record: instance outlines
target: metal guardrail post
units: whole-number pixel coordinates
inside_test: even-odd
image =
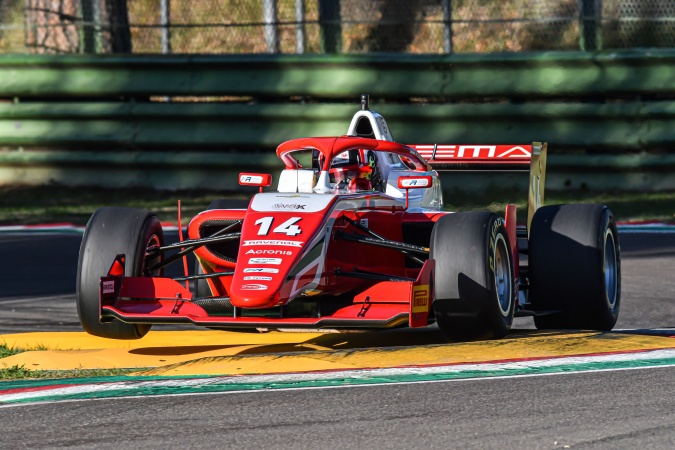
[[[452,45],[452,7],[451,0],[442,0],[443,14],[443,21],[444,31],[443,33],[444,51],[445,54],[451,54],[453,50]]]
[[[102,39],[102,33],[101,10],[99,2],[96,0],[91,0],[92,16],[94,24],[94,53],[102,53],[102,48],[103,44]]]
[[[98,0],[81,0],[79,5],[82,12],[82,17],[84,22],[81,41],[82,45],[82,52],[88,54],[100,53],[102,48],[101,31],[101,15],[100,6]]]
[[[579,0],[580,43],[579,43],[581,51],[597,51],[602,49],[602,0]]]
[[[164,54],[169,54],[172,52],[171,43],[170,18],[170,0],[160,0],[160,15],[161,35],[161,52]]]
[[[263,0],[263,12],[264,32],[266,44],[266,52],[272,54],[279,53],[279,41],[277,23],[277,9],[276,0]]]
[[[296,28],[296,54],[304,54],[306,50],[305,47],[305,40],[306,36],[305,31],[305,0],[295,0]]]
[[[319,0],[319,21],[321,38],[321,48],[324,53],[335,54],[340,53],[342,49],[341,22],[341,15],[340,0]]]

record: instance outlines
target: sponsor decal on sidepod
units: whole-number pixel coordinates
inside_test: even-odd
[[[274,278],[266,276],[265,276],[246,276],[242,279],[245,281],[270,281]]]

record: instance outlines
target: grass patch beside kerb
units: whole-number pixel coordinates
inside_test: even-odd
[[[34,370],[28,369],[23,365],[14,365],[9,367],[0,367],[0,389],[2,389],[1,382],[12,380],[45,379],[60,379],[90,377],[106,377],[126,375],[144,369],[140,368],[116,369],[85,369],[63,370]],[[3,358],[27,351],[40,350],[49,350],[45,347],[39,346],[29,349],[25,349],[9,347],[5,342],[0,345],[0,366]]]

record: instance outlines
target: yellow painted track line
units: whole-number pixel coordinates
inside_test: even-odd
[[[97,338],[80,332],[58,333],[25,333],[0,336],[0,342],[12,347],[44,349],[26,352],[0,359],[0,367],[24,366],[29,369],[54,370],[124,368],[155,368],[138,373],[145,375],[193,375],[271,373],[465,363],[637,351],[675,347],[675,339],[666,337],[589,332],[575,333],[522,332],[511,334],[507,339],[468,343],[446,344],[436,329],[430,328],[417,330],[406,329],[352,334],[290,333],[240,333],[216,331],[152,331],[143,339],[132,341],[120,341]]]

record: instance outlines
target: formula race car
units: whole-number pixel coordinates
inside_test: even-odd
[[[187,227],[187,239],[180,233],[179,243],[165,244],[162,226],[153,213],[139,209],[106,207],[95,212],[87,224],[80,250],[77,281],[77,309],[83,328],[93,335],[118,339],[137,339],[145,335],[152,324],[193,324],[210,328],[235,330],[276,329],[382,329],[398,327],[422,327],[435,323],[450,341],[502,338],[510,329],[514,316],[532,315],[537,328],[574,328],[610,330],[617,321],[620,303],[620,251],[616,226],[611,212],[605,205],[585,204],[543,206],[547,144],[509,145],[405,145],[394,142],[384,117],[369,109],[367,96],[362,97],[362,109],[355,114],[345,136],[293,139],[276,148],[284,167],[275,192],[262,192],[273,181],[270,174],[241,173],[239,184],[258,188],[247,209],[223,209],[224,200],[215,200],[207,210],[194,216]],[[527,224],[516,226],[516,205],[508,205],[503,218],[489,211],[444,212],[439,170],[515,170],[530,171]],[[176,278],[163,277],[164,268],[185,258],[188,253],[196,255],[196,269]]]

